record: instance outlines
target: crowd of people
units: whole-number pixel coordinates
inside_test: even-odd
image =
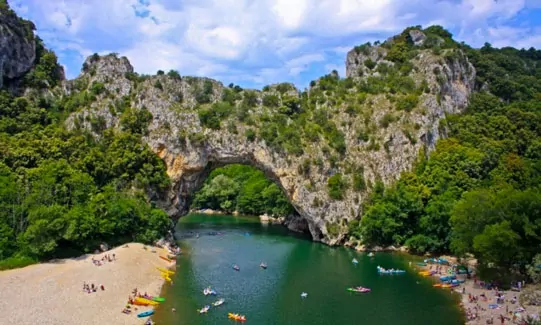
[[[106,263],[107,262],[112,262],[116,260],[116,255],[114,252],[112,255],[108,254],[106,254],[100,259],[94,259],[96,258],[92,257],[92,263],[97,266],[100,266]]]
[[[101,284],[98,286],[92,283],[91,284],[87,284],[85,281],[83,284],[83,292],[90,293],[96,292],[100,289],[105,292],[105,288],[103,284]]]

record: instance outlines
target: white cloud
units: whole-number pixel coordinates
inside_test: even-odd
[[[138,72],[153,73],[157,70],[177,69],[182,74],[205,75],[243,82],[262,84],[284,80],[305,81],[301,77],[315,66],[337,69],[344,76],[342,62],[347,51],[354,45],[377,39],[383,40],[410,25],[426,25],[436,23],[452,30],[460,39],[478,46],[487,41],[494,44],[522,46],[541,45],[531,26],[517,26],[513,19],[529,7],[538,6],[541,1],[533,0],[287,0],[78,0],[51,1],[35,0],[11,0],[11,4],[18,13],[35,22],[41,37],[56,51],[78,51],[81,61],[92,52],[114,51],[127,56]],[[70,72],[79,68],[71,66]]]
[[[321,54],[308,54],[290,60],[286,62],[285,66],[290,76],[297,76],[302,72],[308,69],[310,64],[317,62],[321,62],[325,60],[325,57]]]

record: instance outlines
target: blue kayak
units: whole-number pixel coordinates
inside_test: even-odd
[[[152,310],[148,310],[150,311],[146,311],[138,314],[137,317],[142,318],[142,317],[146,317],[150,316],[154,314],[154,311]]]

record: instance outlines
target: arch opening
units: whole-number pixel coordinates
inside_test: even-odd
[[[233,160],[229,161],[209,161],[204,169],[185,171],[178,183],[177,196],[177,219],[191,212],[213,212],[227,214],[236,214],[260,216],[263,223],[268,216],[268,222],[281,224],[293,231],[310,234],[310,226],[305,218],[304,219],[289,198],[293,194],[286,192],[279,179],[272,171],[257,167],[251,162]]]

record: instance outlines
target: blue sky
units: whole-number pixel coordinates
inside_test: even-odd
[[[477,47],[488,41],[497,47],[506,46],[541,48],[541,0],[105,0],[10,0],[11,7],[21,16],[35,22],[38,33],[48,47],[54,50],[65,67],[68,78],[77,77],[85,58],[95,52],[102,54],[114,52],[127,56],[137,72],[154,74],[158,70],[176,69],[182,75],[208,76],[228,84],[232,82],[245,87],[260,88],[264,85],[283,81],[292,82],[303,89],[310,81],[335,69],[343,76],[346,52],[354,46],[369,41],[384,40],[409,26],[439,24],[451,31],[458,40]]]

